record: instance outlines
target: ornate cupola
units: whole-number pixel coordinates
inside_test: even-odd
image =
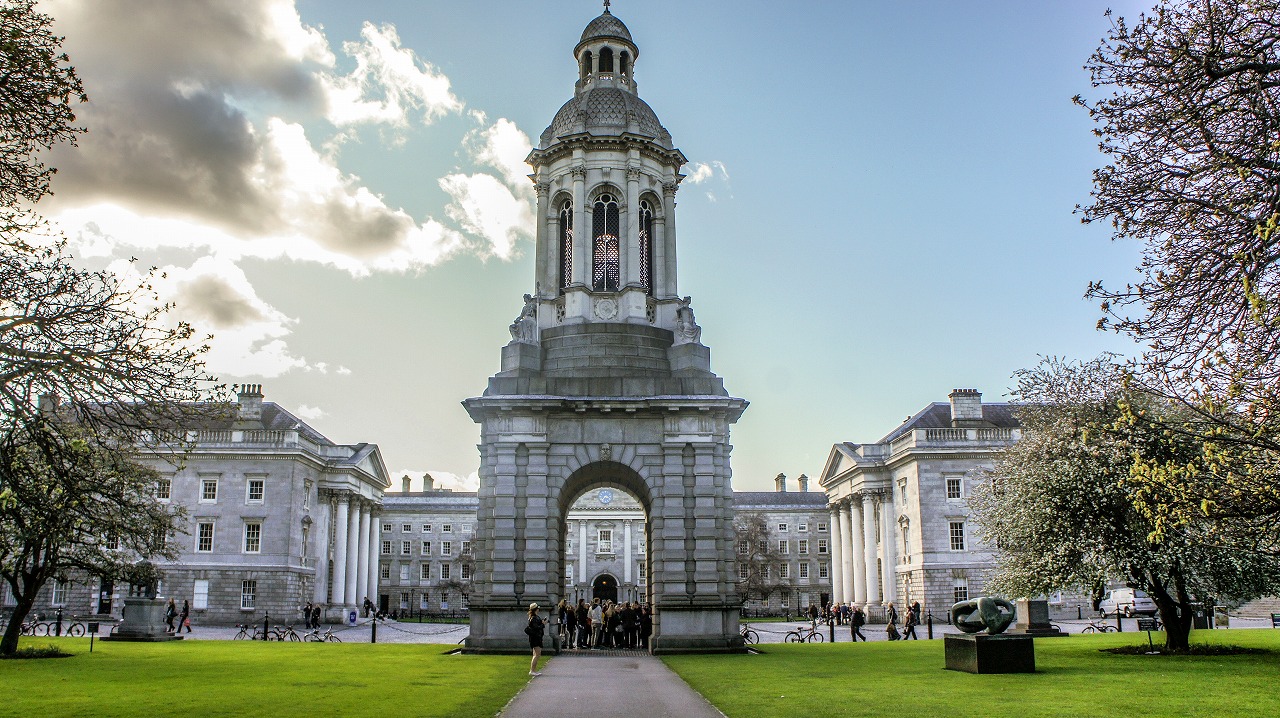
[[[574,96],[561,107],[526,160],[532,167],[538,197],[535,289],[521,318],[537,320],[512,329],[514,339],[537,343],[544,330],[568,325],[608,323],[638,325],[678,332],[682,316],[692,324],[691,312],[677,295],[675,197],[685,159],[652,109],[638,96],[635,70],[640,51],[625,24],[610,12],[607,2],[604,12],[587,25],[573,51],[577,72]]]

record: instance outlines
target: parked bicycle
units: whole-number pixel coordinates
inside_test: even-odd
[[[263,636],[262,629],[256,624],[235,624],[239,631],[232,640],[262,640]]]
[[[286,626],[273,626],[271,633],[271,637],[275,640],[283,642],[287,640],[291,642],[299,642],[303,639],[294,629],[292,625]]]
[[[309,642],[342,642],[340,638],[333,633],[332,626],[323,633],[317,628],[311,632],[304,635],[303,640]]]
[[[1117,632],[1117,628],[1114,626],[1107,623],[1100,623],[1093,620],[1090,620],[1088,624],[1082,629],[1081,633],[1085,634],[1102,633]]]
[[[741,636],[746,644],[758,644],[760,641],[759,633],[750,628],[749,624],[742,624],[741,629]]]
[[[788,632],[785,637],[785,641],[790,643],[811,642],[824,642],[824,637],[813,625],[805,625],[796,630]]]

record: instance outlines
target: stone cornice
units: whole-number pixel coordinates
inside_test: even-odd
[[[679,149],[668,149],[656,143],[655,138],[644,135],[631,133],[623,133],[619,135],[595,135],[585,132],[560,136],[546,149],[533,149],[527,157],[525,161],[535,166],[549,164],[564,156],[572,156],[575,149],[583,149],[591,152],[610,149],[615,149],[621,152],[637,149],[642,154],[677,168],[687,163],[687,159]]]
[[[641,411],[663,414],[685,410],[723,413],[730,422],[736,422],[749,403],[743,399],[731,397],[709,396],[685,396],[671,395],[635,398],[631,397],[569,397],[549,395],[503,395],[474,397],[462,402],[473,420],[479,422],[492,415],[516,411],[522,412],[563,412],[603,414],[615,412],[631,414]]]

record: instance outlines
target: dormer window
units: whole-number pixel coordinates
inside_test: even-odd
[[[593,249],[592,282],[594,291],[618,291],[620,287],[619,207],[616,199],[613,195],[606,193],[598,197],[593,207]]]

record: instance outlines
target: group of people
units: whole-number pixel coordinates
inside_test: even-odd
[[[165,619],[166,629],[168,633],[173,634],[181,633],[184,627],[188,633],[192,632],[190,620],[190,608],[189,601],[184,599],[180,612],[176,605],[175,599],[170,597],[165,609]]]
[[[561,645],[568,648],[587,649],[620,648],[632,649],[639,648],[647,649],[652,631],[652,616],[649,608],[636,602],[624,602],[620,604],[595,598],[589,604],[581,598],[576,606],[562,599],[557,607],[556,614]]]
[[[321,609],[320,605],[309,602],[302,609],[305,626],[308,629],[319,629],[321,624]]]
[[[867,616],[861,607],[850,603],[842,603],[820,607],[810,604],[808,615],[815,628],[819,620],[831,621],[838,625],[849,625],[852,640],[856,642],[860,639],[865,642],[869,639],[862,633],[862,627],[867,624]],[[885,630],[888,640],[897,640],[918,639],[915,629],[920,623],[921,607],[919,602],[915,601],[908,608],[905,614],[901,616],[893,603],[889,603],[886,609],[887,624]],[[898,627],[901,618],[902,632]]]

